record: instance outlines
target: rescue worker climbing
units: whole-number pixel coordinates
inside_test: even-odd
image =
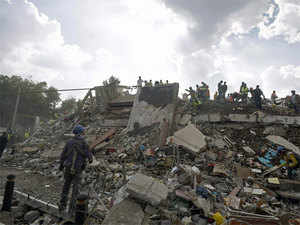
[[[69,204],[69,215],[73,216],[76,200],[79,193],[79,187],[81,179],[81,175],[86,166],[86,160],[88,159],[91,164],[93,160],[91,152],[89,151],[89,147],[83,137],[84,133],[84,129],[81,125],[77,125],[73,130],[74,137],[66,143],[66,144],[60,158],[60,165],[59,169],[60,171],[64,170],[64,184],[61,196],[61,199],[59,207],[59,211],[61,212],[65,210],[67,205],[68,197],[72,183],[72,195]]]
[[[197,98],[196,93],[193,89],[192,87],[188,87],[190,88],[185,90],[189,93],[188,96],[190,96],[190,103],[192,107],[192,108],[197,109],[199,105],[201,105],[202,102]]]
[[[280,158],[284,160],[285,162],[280,165],[280,167],[287,167],[288,173],[288,178],[291,179],[294,177],[294,169],[295,171],[298,167],[299,169],[299,163],[294,153],[288,150],[281,146],[279,146],[278,149],[277,149],[280,155]]]

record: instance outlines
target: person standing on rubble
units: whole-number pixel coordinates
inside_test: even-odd
[[[218,87],[219,99],[220,99],[222,95],[222,91],[223,81],[222,80],[218,83]]]
[[[292,93],[291,100],[291,104],[293,107],[295,111],[295,113],[298,113],[297,102],[297,96],[295,90],[292,90],[291,93]]]
[[[262,110],[262,100],[261,96],[263,96],[265,100],[265,97],[262,91],[259,86],[260,85],[257,85],[255,90],[254,91],[254,98],[255,104],[258,109]]]
[[[69,194],[72,183],[72,195],[69,204],[69,215],[72,216],[75,211],[75,206],[77,197],[79,193],[79,187],[81,179],[81,175],[86,166],[86,160],[88,159],[91,164],[93,160],[91,152],[89,151],[89,147],[83,137],[85,128],[78,124],[73,130],[74,137],[66,143],[66,144],[60,158],[60,165],[59,169],[60,171],[64,170],[64,176],[65,182],[62,190],[61,199],[59,206],[59,211],[62,212],[66,209]]]
[[[228,82],[224,82],[224,84],[222,86],[222,99],[225,100],[226,93],[228,88],[227,83]]]
[[[280,165],[280,167],[285,167],[286,165],[288,172],[288,178],[291,179],[294,177],[294,169],[295,171],[298,167],[299,169],[299,163],[293,152],[289,151],[285,148],[281,146],[279,146],[278,149],[277,149],[280,155],[280,158],[284,160],[285,162]]]
[[[0,158],[1,158],[4,151],[7,145],[8,141],[8,136],[6,132],[3,132],[2,136],[0,138]]]
[[[242,100],[243,103],[247,104],[248,94],[249,90],[246,83],[243,82],[241,88],[240,87],[240,92]]]
[[[272,104],[276,104],[276,100],[278,97],[276,94],[275,90],[274,89],[271,96],[271,100]]]
[[[137,87],[140,88],[142,87],[143,81],[140,75],[139,78],[137,82]]]

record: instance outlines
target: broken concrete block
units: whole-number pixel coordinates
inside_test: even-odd
[[[225,165],[220,163],[221,164],[217,164],[214,166],[213,173],[215,175],[229,176],[227,172],[226,171]]]
[[[200,197],[197,197],[197,199],[193,200],[193,204],[200,209],[202,209],[204,213],[205,216],[209,216],[209,215],[211,208],[211,203],[210,201]]]
[[[23,152],[29,154],[33,154],[37,152],[38,152],[39,149],[36,147],[24,147],[23,150]]]
[[[244,146],[246,147],[243,147],[243,150],[250,155],[255,155],[256,154],[254,150],[248,146]]]
[[[199,152],[207,146],[206,139],[205,141],[206,136],[201,133],[193,124],[189,124],[189,125],[182,129],[176,132],[175,132],[173,137],[171,137],[174,143],[182,146],[194,153],[198,153]]]
[[[162,202],[161,201],[166,199],[168,195],[168,187],[151,177],[146,176],[142,174],[138,173],[128,182],[127,187],[127,191],[132,197],[143,200],[148,202],[154,206],[158,205]]]
[[[105,218],[102,224],[103,225],[121,225],[119,224],[126,225],[141,225],[144,218],[144,213],[141,207],[136,203],[127,199],[126,199],[114,206],[112,208],[108,215]]]
[[[279,136],[270,135],[265,138],[272,142],[278,145],[285,147],[285,148],[290,150],[294,152],[295,153],[300,155],[300,149],[296,146],[290,142],[288,141],[284,138]]]
[[[191,120],[192,116],[190,114],[187,114],[183,115],[179,122],[180,125],[184,126],[188,125],[188,124]]]
[[[175,83],[170,85],[162,87],[142,87],[140,93],[135,97],[133,108],[131,112],[130,117],[127,128],[127,130],[131,131],[137,127],[143,127],[150,126],[155,123],[160,123],[165,117],[169,123],[169,127],[171,130],[175,116],[174,116],[177,103],[178,94],[179,90],[179,83]]]

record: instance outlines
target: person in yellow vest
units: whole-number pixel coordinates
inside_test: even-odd
[[[216,91],[214,95],[214,101],[216,101],[218,97],[218,92]]]
[[[299,168],[299,163],[294,153],[288,150],[281,146],[279,146],[278,149],[277,149],[280,155],[280,158],[284,160],[285,162],[280,165],[280,167],[287,167],[288,173],[288,178],[291,179],[294,177],[293,172],[295,169]]]
[[[30,133],[29,129],[26,129],[24,136],[25,140],[29,138],[30,137]]]
[[[248,94],[249,90],[246,83],[243,83],[240,89],[241,94],[242,102],[247,104]]]

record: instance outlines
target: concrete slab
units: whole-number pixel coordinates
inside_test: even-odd
[[[141,88],[140,92],[136,96],[133,107],[131,112],[130,117],[127,128],[128,131],[132,131],[136,126],[143,127],[150,126],[155,123],[160,123],[165,117],[169,123],[169,127],[171,132],[172,127],[175,117],[174,115],[177,104],[178,93],[179,89],[179,83],[175,83],[169,86],[159,87],[145,87]]]
[[[266,139],[278,145],[283,146],[287,149],[288,149],[299,155],[300,155],[300,149],[296,146],[295,145],[288,141],[284,138],[279,136],[270,135],[266,137]]]
[[[256,123],[274,124],[295,125],[300,125],[300,117],[298,116],[288,116],[272,115],[268,115],[262,112],[258,112],[250,115],[248,114],[236,114],[222,115],[221,113],[209,114],[204,114],[198,115],[194,118],[196,122],[214,122],[229,121],[235,122]]]
[[[155,206],[160,204],[162,200],[166,199],[168,195],[168,187],[151,177],[138,173],[128,182],[126,191],[133,197],[139,199],[149,202],[151,205]]]
[[[207,144],[205,138],[207,137],[201,133],[193,124],[189,124],[189,125],[182,129],[174,133],[174,135],[172,138],[174,143],[178,145],[180,145],[193,152],[193,153],[197,153],[199,152],[206,147]]]
[[[105,218],[102,224],[103,225],[141,225],[143,221],[144,217],[144,213],[141,207],[136,203],[130,200],[126,199],[112,207],[111,211],[109,213]]]

